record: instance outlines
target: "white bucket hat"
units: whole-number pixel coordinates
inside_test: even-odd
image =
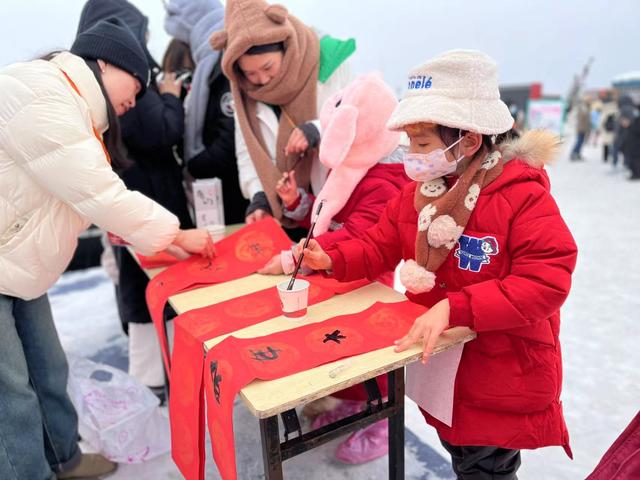
[[[484,53],[471,50],[453,50],[444,53],[413,69],[409,75],[407,92],[389,119],[387,126],[392,130],[401,130],[407,125],[424,122],[490,135],[501,134],[511,129],[515,122],[505,103],[501,101],[498,86],[496,62]]]

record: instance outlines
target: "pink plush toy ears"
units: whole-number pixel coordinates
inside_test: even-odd
[[[356,107],[349,105],[343,105],[335,109],[328,124],[324,130],[322,137],[322,146],[319,153],[319,158],[322,163],[329,168],[333,169],[341,165],[349,152],[356,137],[357,123],[359,112]]]

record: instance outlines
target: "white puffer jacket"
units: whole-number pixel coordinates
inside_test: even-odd
[[[40,60],[12,65],[0,70],[0,90],[2,97],[0,104],[0,293],[28,300],[42,295],[60,276],[70,261],[77,244],[78,235],[92,223],[123,238],[143,253],[149,254],[163,250],[174,240],[179,228],[178,218],[140,193],[129,191],[109,165],[101,143],[94,134],[93,127],[102,135],[108,128],[106,103],[95,77],[82,59],[69,53],[61,53],[49,62]],[[65,77],[62,70],[73,80],[81,95],[77,94]]]

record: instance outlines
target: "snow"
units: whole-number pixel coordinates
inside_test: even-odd
[[[559,446],[524,452],[519,478],[524,480],[545,478],[557,480],[583,478],[590,473],[606,450],[638,411],[640,394],[638,315],[640,308],[640,263],[633,245],[640,245],[640,183],[629,182],[621,167],[614,169],[600,160],[600,149],[587,144],[583,151],[585,162],[570,162],[566,150],[555,166],[549,167],[553,192],[561,211],[579,246],[579,256],[571,294],[563,308],[561,337],[564,359],[564,385],[562,397],[575,460],[570,461]],[[62,343],[68,352],[102,358],[126,366],[126,339],[121,332],[111,284],[99,268],[65,275],[51,291],[51,302]],[[407,479],[451,478],[451,473],[442,473],[446,466],[438,455],[448,458],[432,429],[425,424],[416,407],[407,399]],[[386,478],[386,458],[357,468],[341,466],[331,457],[336,441],[319,449],[285,463],[285,478],[334,479]],[[257,436],[258,423],[243,406],[238,406],[235,413],[236,437],[241,478],[259,478],[263,472]],[[146,464],[121,466],[112,479],[175,479],[182,478],[166,455]],[[207,478],[217,478],[209,460]],[[570,139],[565,146],[565,150],[573,146]]]

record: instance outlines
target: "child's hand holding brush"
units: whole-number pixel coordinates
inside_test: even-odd
[[[295,257],[299,258],[301,253],[304,253],[302,264],[303,265],[314,270],[331,270],[332,266],[331,258],[327,255],[317,241],[313,239],[309,240],[307,247],[303,249],[303,246],[305,241],[303,238],[296,247],[295,252]]]

